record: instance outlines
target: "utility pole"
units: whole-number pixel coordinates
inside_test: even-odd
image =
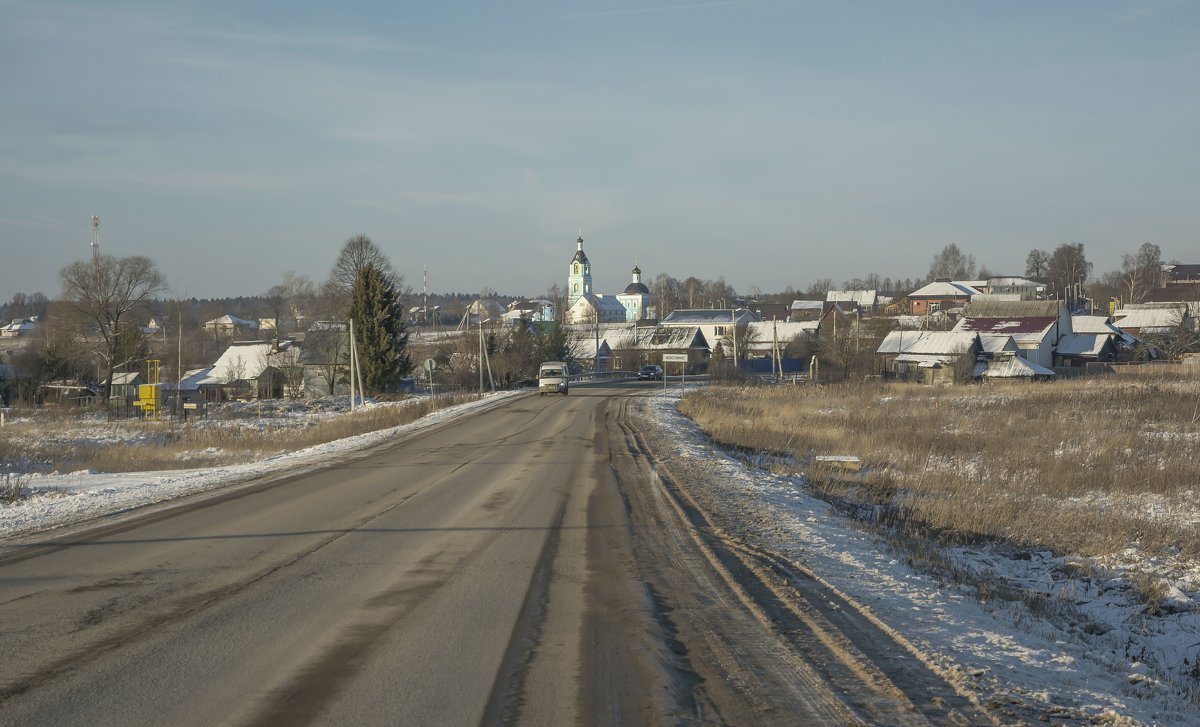
[[[98,263],[100,254],[99,231],[99,227],[100,221],[98,215],[92,215],[92,240],[91,245],[93,264]]]
[[[738,364],[739,360],[738,353],[737,330],[736,303],[731,307],[732,329],[733,351],[734,356],[733,360],[735,373],[738,369]]]

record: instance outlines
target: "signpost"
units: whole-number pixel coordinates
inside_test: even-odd
[[[428,374],[430,386],[430,390],[431,398],[434,394],[434,380],[433,375],[436,368],[436,361],[432,358],[427,358],[424,362],[423,367]]]
[[[688,361],[688,354],[678,354],[664,353],[662,358],[664,365],[668,363],[681,363],[681,387],[686,383],[686,365]],[[664,388],[666,388],[666,376],[664,372]]]

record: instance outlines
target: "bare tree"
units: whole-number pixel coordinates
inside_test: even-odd
[[[1158,245],[1146,242],[1132,255],[1128,254],[1122,256],[1122,268],[1120,272],[1120,288],[1126,302],[1133,303],[1142,301],[1150,290],[1159,287],[1162,264],[1161,250]]]
[[[315,368],[318,376],[324,383],[330,396],[336,395],[338,384],[348,382],[349,346],[347,325],[340,322],[318,322],[307,331],[304,339],[302,357],[305,364]]]
[[[117,358],[123,351],[122,335],[128,336],[130,330],[136,328],[128,325],[131,313],[145,307],[153,295],[166,289],[165,279],[150,259],[143,256],[118,257],[104,255],[88,260],[72,262],[60,271],[64,297],[73,320],[78,324],[83,335],[98,342],[97,354],[106,373],[103,397],[103,406],[108,407],[114,368],[119,362]]]
[[[940,278],[948,278],[956,280],[965,280],[972,279],[975,274],[976,265],[974,257],[963,253],[955,243],[951,243],[933,257],[928,274],[931,279]]]
[[[348,239],[344,244],[331,270],[326,286],[328,293],[335,301],[339,310],[344,312],[349,310],[353,286],[361,271],[371,264],[399,291],[403,289],[402,277],[397,276],[388,258],[377,245],[364,235],[358,235]]]
[[[1047,272],[1051,255],[1045,250],[1034,249],[1029,252],[1026,259],[1025,275],[1030,278],[1037,280],[1043,280]]]
[[[1093,265],[1086,260],[1083,243],[1059,245],[1050,257],[1047,267],[1046,278],[1049,292],[1073,300],[1077,297],[1080,289],[1086,281]]]
[[[1168,361],[1178,361],[1184,353],[1193,352],[1200,350],[1200,334],[1189,325],[1185,309],[1179,308],[1173,316],[1174,320],[1168,329],[1141,333],[1142,342],[1140,346],[1143,357],[1148,358],[1151,352],[1155,352],[1160,357]]]
[[[815,281],[808,287],[807,292],[808,295],[819,295],[823,297],[829,290],[833,289],[833,281],[829,278],[823,278]]]

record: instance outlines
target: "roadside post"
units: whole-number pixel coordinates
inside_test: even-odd
[[[688,354],[679,354],[663,353],[663,360],[664,364],[669,363],[681,363],[681,388],[686,384],[686,366],[688,359]],[[664,389],[666,389],[667,383],[665,373],[664,376]]]
[[[431,402],[434,398],[435,393],[434,378],[434,372],[436,368],[436,361],[432,358],[427,358],[424,362],[423,366],[428,374],[430,385]]]

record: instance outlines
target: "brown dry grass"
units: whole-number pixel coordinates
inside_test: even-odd
[[[120,472],[201,467],[243,463],[339,439],[414,422],[433,410],[475,399],[472,395],[448,395],[390,406],[374,406],[325,418],[294,417],[289,420],[243,416],[236,423],[199,420],[185,425],[169,421],[80,422],[79,418],[52,418],[12,423],[0,430],[0,471],[26,472],[36,470]]]
[[[754,451],[763,450],[796,457],[796,466],[782,468],[807,473],[819,491],[831,499],[883,506],[899,526],[960,542],[992,538],[1020,545],[1088,555],[1108,555],[1134,545],[1152,552],[1200,553],[1194,497],[1200,483],[1200,386],[1195,379],[1136,381],[1090,378],[1042,384],[939,388],[897,384],[853,385],[827,387],[708,387],[685,395],[680,408],[718,442]],[[814,470],[805,455],[858,455],[864,464],[863,474],[849,477]]]

